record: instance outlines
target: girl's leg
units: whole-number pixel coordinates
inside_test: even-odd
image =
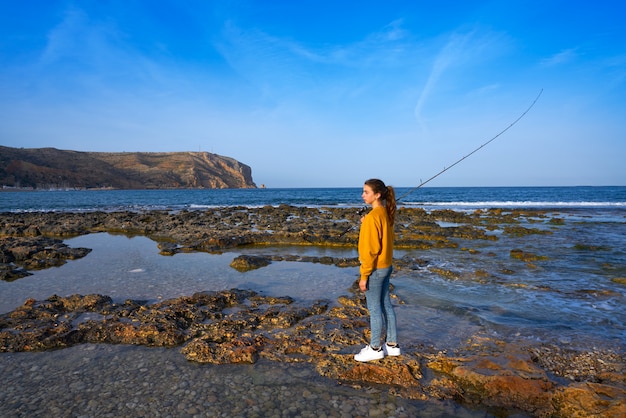
[[[395,311],[390,298],[389,282],[392,269],[390,267],[387,274],[386,274],[382,284],[382,292],[381,297],[382,311],[386,327],[386,341],[389,343],[397,343],[397,331]]]
[[[380,274],[380,270],[375,270],[370,276],[368,280],[368,287],[365,293],[366,295],[367,306],[370,317],[370,327],[371,331],[370,346],[375,349],[380,348],[381,346],[381,342],[383,322],[382,299],[384,276]]]

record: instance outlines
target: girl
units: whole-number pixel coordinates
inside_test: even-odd
[[[401,353],[397,343],[395,311],[391,303],[389,288],[389,281],[392,270],[393,248],[394,233],[393,229],[396,211],[395,191],[393,187],[387,186],[379,179],[370,179],[365,182],[363,189],[362,197],[365,203],[372,206],[372,210],[362,218],[358,246],[360,265],[359,287],[366,295],[367,306],[370,316],[371,337],[370,343],[355,356],[355,360],[363,362],[372,360],[381,359],[386,355],[398,357]],[[386,344],[381,348],[382,326],[386,326]]]

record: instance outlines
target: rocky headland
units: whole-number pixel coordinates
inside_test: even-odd
[[[474,335],[464,346],[444,351],[421,345],[403,346],[403,356],[367,363],[356,363],[348,349],[368,341],[369,323],[364,298],[354,282],[349,295],[336,301],[320,300],[306,305],[287,297],[267,297],[245,289],[200,293],[156,303],[134,300],[115,302],[107,295],[50,296],[47,300],[28,300],[14,311],[0,315],[0,352],[52,350],[84,343],[130,344],[180,348],[181,355],[194,362],[216,364],[257,362],[260,358],[283,363],[307,362],[315,365],[318,374],[355,387],[377,385],[393,396],[409,399],[446,399],[490,410],[499,417],[513,415],[549,417],[626,417],[626,382],[624,353],[593,348],[582,350],[567,349],[552,344],[528,345],[484,335]],[[217,252],[232,248],[285,245],[285,255],[240,255],[230,265],[240,271],[261,268],[277,260],[333,264],[339,267],[359,265],[356,259],[289,255],[289,246],[355,246],[358,238],[356,211],[342,208],[308,208],[285,206],[261,208],[234,207],[195,211],[168,212],[0,213],[0,260],[3,280],[16,280],[33,270],[63,263],[67,259],[85,256],[90,249],[67,247],[62,239],[97,232],[146,236],[158,242],[162,255],[196,251]],[[504,233],[533,239],[550,231],[520,226],[519,218],[530,217],[558,226],[563,220],[538,212],[492,210],[463,213],[447,210],[401,209],[396,222],[396,248],[458,248],[454,238],[473,240],[496,240],[484,230],[499,227]],[[542,255],[511,248],[510,258],[530,264],[540,262]],[[401,258],[393,261],[397,270],[428,266],[428,260]],[[456,271],[432,270],[446,278],[454,278]],[[484,274],[476,272],[476,280],[485,280]],[[441,221],[457,225],[441,228]]]
[[[0,147],[0,185],[11,188],[22,189],[95,189],[103,188],[122,189],[229,188],[257,188],[252,178],[250,167],[234,159],[206,152],[83,152],[45,148],[32,149]]]

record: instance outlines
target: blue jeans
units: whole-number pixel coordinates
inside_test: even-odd
[[[371,333],[370,346],[374,348],[381,347],[382,328],[386,325],[386,341],[390,343],[397,343],[397,338],[396,319],[394,309],[391,303],[389,284],[392,267],[374,270],[368,280],[368,286],[366,293],[367,308],[369,309]]]

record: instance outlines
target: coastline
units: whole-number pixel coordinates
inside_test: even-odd
[[[259,359],[286,364],[303,361],[314,365],[321,375],[353,387],[373,385],[388,394],[404,399],[457,400],[467,406],[539,416],[550,414],[564,416],[577,411],[620,412],[624,410],[624,353],[581,346],[573,350],[542,342],[530,346],[525,342],[498,338],[482,332],[471,335],[463,347],[450,347],[450,351],[421,346],[419,340],[407,344],[406,354],[398,364],[386,359],[380,364],[354,365],[348,350],[363,341],[365,331],[363,301],[356,292],[350,296],[341,300],[338,307],[319,312],[311,304],[299,307],[309,313],[296,322],[307,331],[302,334],[289,334],[289,328],[271,331],[264,329],[247,331],[250,335],[237,334],[220,348],[221,358],[228,359],[239,343]],[[164,211],[101,213],[36,213],[2,214],[2,236],[17,238],[55,237],[62,240],[75,236],[99,232],[148,237],[158,243],[161,253],[169,255],[193,252],[218,252],[233,248],[246,254],[246,249],[277,247],[284,248],[272,257],[252,252],[248,261],[279,262],[286,259],[303,263],[326,263],[337,266],[355,262],[344,257],[308,257],[292,258],[289,247],[351,248],[356,244],[357,230],[351,227],[355,217],[353,210],[337,208],[299,208],[285,205],[281,207],[247,208],[226,208],[204,211],[172,213]],[[512,211],[497,209],[471,214],[444,210],[427,212],[421,209],[402,210],[405,217],[398,231],[397,251],[443,249],[471,255],[472,248],[459,247],[458,242],[491,242],[490,228],[510,231],[525,242],[539,241],[550,228],[558,228],[567,221],[551,211]],[[212,359],[217,356],[214,347],[206,345],[209,331],[203,330],[203,338],[182,332],[184,341],[170,346],[184,347],[197,358]],[[249,341],[268,338],[282,332],[300,342],[303,351],[289,354],[288,346],[269,339],[262,344]],[[420,268],[421,259],[402,257],[395,260],[396,274],[403,275]],[[302,324],[325,322],[336,323],[334,329],[344,329],[343,333],[327,335]],[[542,255],[524,251],[511,254],[509,263],[516,263],[514,255],[521,257],[522,263],[540,265]],[[451,281],[463,279],[457,271],[431,266],[430,270]],[[37,300],[15,311],[8,317],[19,318],[18,312],[35,312],[37,308],[51,303]],[[293,316],[292,303],[275,303],[281,318]],[[172,309],[185,301],[183,297],[160,305],[164,309]],[[85,308],[77,307],[75,311],[64,311],[65,316],[82,315]],[[325,351],[316,352],[313,344],[327,343]],[[533,227],[520,225],[520,220],[532,220]],[[492,256],[477,251],[472,256],[487,258]],[[129,336],[142,334],[139,330],[126,330]],[[284,354],[270,358],[268,353],[278,351]],[[499,389],[497,394],[488,390],[493,386]],[[165,336],[167,332],[159,332],[152,337]],[[125,344],[142,344],[131,339]],[[155,309],[151,303],[141,309]],[[402,376],[400,382],[390,376]],[[476,274],[475,281],[485,280]],[[87,339],[77,345],[91,342]]]

